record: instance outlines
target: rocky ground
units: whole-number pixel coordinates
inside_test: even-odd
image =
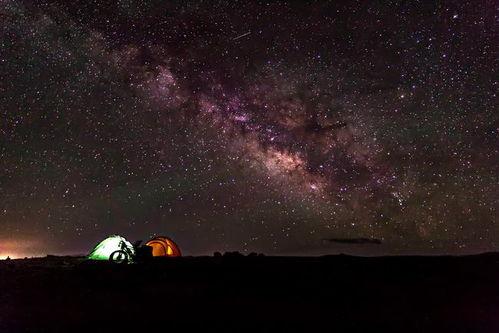
[[[384,257],[370,258],[343,256],[307,257],[271,257],[253,256],[190,257],[152,260],[135,264],[115,264],[108,262],[88,262],[84,258],[70,257],[53,257],[0,261],[0,332],[62,332],[141,331],[153,328],[163,331],[196,328],[201,331],[260,332],[292,331],[327,332],[363,331],[372,332],[499,332],[499,254],[485,254],[476,256],[454,257]]]

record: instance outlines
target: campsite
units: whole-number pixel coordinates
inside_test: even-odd
[[[213,256],[191,257],[156,256],[136,263],[117,263],[107,260],[89,260],[85,257],[50,257],[0,261],[0,332],[41,332],[68,332],[141,331],[166,327],[165,331],[178,330],[241,332],[316,331],[322,330],[329,332],[360,331],[379,332],[381,328],[402,332],[428,332],[437,329],[442,332],[496,332],[499,325],[499,254],[456,257],[358,257],[343,255],[315,257],[280,257],[257,255],[246,255],[233,252]]]
[[[111,235],[100,242],[92,249],[87,258],[90,260],[108,260],[117,263],[125,263],[132,262],[136,260],[145,260],[149,257],[180,257],[181,253],[179,247],[170,238],[163,236],[154,237],[141,246],[141,241],[132,244],[123,237],[118,235]]]

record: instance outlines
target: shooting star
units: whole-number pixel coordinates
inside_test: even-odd
[[[251,31],[249,31],[232,39],[234,41],[249,35],[250,33],[251,35]]]

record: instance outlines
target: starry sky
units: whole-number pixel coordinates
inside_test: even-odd
[[[497,2],[490,0],[462,1],[318,1],[306,2],[200,1],[93,1],[87,0],[35,1],[0,0],[0,256],[84,253],[108,234],[120,234],[132,241],[162,234],[171,236],[186,254],[197,255],[234,250],[272,254],[321,254],[342,252],[366,255],[468,253],[498,250],[499,162],[499,114],[497,100]],[[339,245],[325,240],[330,239],[377,239],[382,243],[346,241]]]

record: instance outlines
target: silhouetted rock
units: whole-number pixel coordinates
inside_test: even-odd
[[[225,252],[223,256],[226,257],[243,257],[244,255],[237,251],[231,251],[233,252],[227,251],[229,252]]]

